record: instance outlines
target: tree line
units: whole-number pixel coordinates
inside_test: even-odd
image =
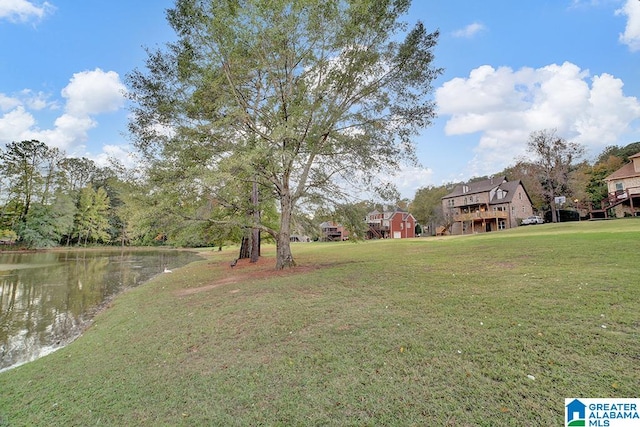
[[[67,157],[63,151],[36,140],[9,143],[0,151],[0,241],[5,243],[16,242],[26,247],[37,248],[58,246],[117,245],[135,245],[220,246],[229,242],[239,243],[251,227],[246,221],[250,199],[250,188],[227,188],[228,195],[223,198],[201,197],[196,193],[191,193],[178,182],[154,175],[138,176],[115,161],[109,166],[101,167],[88,158]],[[556,155],[535,161],[523,159],[493,175],[522,181],[530,196],[534,209],[539,212],[554,211],[554,195],[566,195],[567,207],[577,210],[586,215],[590,204],[598,205],[607,195],[607,186],[603,179],[629,161],[629,156],[640,152],[640,142],[606,148],[591,162],[572,156],[583,152],[580,146],[571,145],[552,131],[532,132],[528,148],[534,151],[537,143],[538,151],[551,154],[555,145]],[[299,212],[292,216],[292,234],[303,234],[312,238],[319,237],[318,223],[330,220],[338,221],[356,236],[366,234],[363,218],[369,211],[385,209],[383,205],[365,201],[317,207],[314,211]],[[426,186],[417,190],[413,200],[395,199],[395,206],[410,210],[425,231],[433,230],[444,221],[441,200],[457,183],[449,183],[438,186]],[[260,205],[261,221],[276,227],[280,217],[274,199],[263,192]],[[473,178],[469,182],[489,178],[482,176]]]
[[[26,247],[45,247],[76,244],[110,243],[118,237],[120,232],[119,220],[115,208],[118,202],[115,184],[117,173],[113,168],[100,168],[91,159],[66,157],[63,151],[36,140],[27,140],[7,144],[0,152],[0,237],[6,242],[20,241]]]
[[[159,186],[148,176],[137,176],[135,171],[126,169],[118,162],[112,159],[109,166],[100,167],[92,159],[67,157],[64,151],[50,147],[37,139],[9,143],[0,150],[0,244],[16,244],[28,248],[42,248],[58,246],[116,245],[153,245],[164,244],[168,241],[177,246],[196,246],[220,244],[226,239],[234,239],[234,227],[214,230],[215,218],[222,221],[227,213],[216,216],[216,211],[205,203],[192,210],[178,198],[167,195],[166,187]],[[208,222],[199,218],[206,214]]]

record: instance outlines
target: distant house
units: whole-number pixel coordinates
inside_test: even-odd
[[[640,215],[640,152],[628,158],[632,160],[604,179],[607,184],[608,192],[608,196],[601,203],[599,207],[595,207],[590,210],[590,218],[634,216]]]
[[[382,212],[375,210],[367,214],[366,221],[369,227],[367,234],[367,239],[384,238],[411,238],[415,237],[415,231],[416,221],[412,214],[399,208],[389,210],[383,210]]]
[[[460,184],[455,187],[452,192],[442,198],[443,211],[448,221],[442,234],[447,230],[452,234],[471,234],[502,230],[518,226],[520,220],[534,214],[531,199],[520,181],[509,181],[504,177],[494,177],[486,180]]]
[[[321,235],[320,239],[323,241],[341,241],[348,240],[349,236],[349,231],[344,228],[343,226],[332,221],[327,221],[320,224],[321,231]]]

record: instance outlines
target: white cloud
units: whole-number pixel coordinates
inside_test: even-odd
[[[620,34],[619,38],[622,43],[629,46],[630,51],[640,51],[640,1],[636,0],[626,0],[624,6],[616,11],[616,14],[621,15],[626,15],[627,21],[624,33]]]
[[[21,105],[21,101],[19,99],[14,97],[10,97],[4,94],[0,93],[0,111],[8,111],[13,109]]]
[[[421,167],[404,167],[392,176],[381,176],[381,182],[390,182],[395,185],[402,198],[406,198],[413,199],[418,188],[424,187],[432,182],[433,170]]]
[[[475,22],[468,25],[462,29],[453,32],[453,37],[464,38],[470,38],[487,29],[484,25],[480,23]]]
[[[110,165],[110,159],[115,159],[128,169],[133,169],[140,166],[139,161],[132,149],[130,145],[105,145],[102,152],[96,156],[92,156],[92,158],[98,165],[103,167]]]
[[[30,129],[34,126],[36,122],[33,116],[20,105],[0,117],[0,143],[10,143],[14,141],[19,141],[29,139],[29,135]]]
[[[21,91],[21,92],[19,97],[22,101],[29,109],[34,110],[42,110],[47,108],[57,109],[57,103],[49,101],[49,95],[45,93],[41,92],[35,93],[28,89]]]
[[[52,4],[45,2],[38,4],[25,0],[0,0],[0,20],[4,19],[14,23],[21,23],[33,21],[38,21],[42,19],[47,15],[53,12],[55,8]]]
[[[61,148],[71,155],[80,152],[84,155],[85,144],[89,138],[88,132],[99,124],[95,116],[116,111],[122,108],[125,100],[124,95],[126,88],[121,82],[118,74],[112,71],[105,72],[99,69],[74,74],[66,87],[60,92],[65,101],[63,113],[56,118],[51,129],[40,128],[33,113],[40,110],[53,111],[58,109],[57,101],[50,101],[48,95],[25,90],[16,96],[0,95],[0,111],[7,111],[0,119],[0,144],[27,139],[37,139],[52,147]]]
[[[67,114],[63,114],[55,120],[53,129],[45,130],[36,130],[32,131],[29,139],[36,139],[46,143],[49,147],[56,147],[66,151],[70,154],[76,154],[75,152],[79,150],[84,150],[84,143],[88,138],[88,131],[98,124],[88,116],[80,117]]]
[[[640,103],[637,98],[625,96],[623,92],[623,81],[605,73],[591,78],[588,71],[566,61],[561,65],[553,64],[538,69],[524,68],[515,71],[507,67],[494,68],[486,65],[473,69],[467,78],[454,78],[435,91],[440,117],[449,116],[444,131],[449,135],[478,134],[478,144],[475,149],[475,157],[470,166],[474,175],[490,174],[513,163],[515,158],[526,154],[526,143],[531,132],[536,130],[556,128],[561,136],[584,145],[588,149],[598,149],[617,143],[619,139],[635,131],[636,138],[639,132],[633,126],[640,117]]]
[[[578,7],[596,7],[602,5],[600,4],[604,4],[612,2],[619,1],[620,0],[573,0],[572,3],[571,7],[577,8]]]
[[[126,88],[121,82],[117,73],[112,71],[105,72],[98,68],[92,71],[86,71],[74,74],[69,83],[62,91],[62,96],[67,99],[66,107],[66,111],[74,115],[80,116],[96,114],[115,111],[122,107],[124,103],[124,95]]]

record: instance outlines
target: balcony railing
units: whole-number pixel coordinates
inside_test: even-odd
[[[485,219],[504,219],[508,218],[508,211],[477,211],[479,212],[465,213],[454,215],[454,221],[471,221]]]
[[[619,190],[608,194],[607,198],[603,199],[601,202],[601,209],[606,209],[616,205],[623,201],[627,200],[631,196],[637,196],[640,192],[640,187],[631,187],[624,190]]]

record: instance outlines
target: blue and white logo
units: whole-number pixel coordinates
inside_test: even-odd
[[[640,399],[630,399],[626,398],[618,399],[607,398],[603,399],[585,398],[567,398],[565,401],[565,427],[623,427],[640,426]]]
[[[576,426],[585,426],[586,415],[586,405],[578,399],[574,399],[567,405],[565,400],[566,415],[567,415],[566,421],[566,425],[571,427]]]

